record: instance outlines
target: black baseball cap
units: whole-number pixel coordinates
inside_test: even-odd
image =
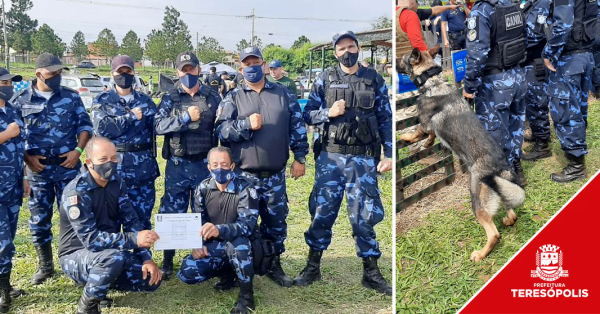
[[[347,38],[349,38],[353,39],[358,45],[358,40],[356,34],[355,36],[354,32],[347,30],[349,31],[345,31],[335,34],[332,41],[334,46],[342,39]]]
[[[9,73],[9,71],[2,67],[0,67],[0,81],[12,80],[13,82],[17,82],[22,81],[22,77],[21,75],[13,74]]]
[[[261,52],[259,48],[255,46],[251,46],[253,47],[248,47],[243,50],[239,52],[240,60],[240,62],[243,62],[247,57],[252,56],[259,57],[257,58],[263,59],[262,53]]]
[[[63,69],[63,65],[60,59],[56,56],[52,54],[48,53],[41,53],[36,59],[35,67],[36,69],[43,68],[47,69],[48,71],[53,72]]]
[[[189,51],[184,51],[186,52],[183,52],[178,55],[175,63],[178,70],[182,70],[184,66],[189,65],[197,66],[199,65],[199,61],[195,54],[193,52]]]
[[[229,75],[226,71],[222,71],[221,73],[220,71],[220,75]]]
[[[127,67],[131,69],[132,70],[134,70],[134,62],[132,58],[126,55],[116,55],[118,56],[114,57],[111,63],[111,71],[114,72],[118,70],[122,67]]]

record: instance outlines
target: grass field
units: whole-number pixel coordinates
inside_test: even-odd
[[[362,287],[360,282],[362,274],[362,261],[356,257],[352,233],[345,208],[334,227],[333,243],[324,255],[322,263],[323,280],[308,287],[281,288],[265,277],[256,277],[255,282],[256,313],[363,313],[392,312],[392,298]],[[26,290],[29,295],[13,300],[12,313],[58,314],[73,313],[81,292],[59,269],[56,256],[54,265],[59,274],[41,286],[31,286],[30,280],[37,267],[37,260],[32,244],[27,222],[30,215],[25,204],[20,215],[18,231],[15,241],[17,253],[14,259],[13,285]],[[237,298],[237,289],[227,292],[217,292],[212,287],[216,279],[197,285],[186,285],[176,279],[164,283],[157,292],[149,294],[110,292],[109,297],[115,298],[115,307],[103,312],[124,314],[143,313],[228,313]],[[289,228],[286,252],[283,256],[283,269],[292,277],[298,274],[305,265],[308,248],[304,242],[303,232],[308,228],[310,218],[307,207],[307,200],[312,188],[314,173],[313,156],[307,157],[307,171],[305,176],[296,181],[289,179],[287,184],[290,203]],[[379,182],[387,212],[385,219],[376,229],[384,255],[379,261],[385,278],[392,280],[392,218],[393,214],[391,173],[387,173]],[[59,229],[58,216],[55,211],[53,230],[55,237],[53,242],[56,255]],[[165,177],[161,176],[156,182],[158,197],[163,195]],[[180,250],[175,260],[177,270],[186,252]],[[165,161],[159,157],[160,170],[165,170]],[[156,253],[156,259],[160,266],[161,253]],[[159,205],[157,201],[155,213]]]
[[[426,216],[423,223],[407,232],[397,236],[396,266],[398,270],[396,281],[397,297],[396,301],[397,311],[401,313],[454,313],[480,289],[482,285],[510,259],[586,182],[582,180],[567,184],[558,184],[550,181],[550,173],[558,171],[568,163],[560,148],[560,144],[553,130],[552,147],[553,157],[536,162],[523,162],[527,182],[525,203],[515,210],[519,219],[513,227],[506,227],[500,222],[505,212],[500,210],[494,221],[502,238],[489,256],[479,263],[472,262],[469,258],[472,251],[480,249],[485,243],[486,239],[484,230],[477,222],[472,212],[469,195],[465,195],[463,204],[454,208],[442,208],[436,209]],[[587,133],[587,140],[589,152],[587,156],[588,178],[600,169],[600,100],[589,104],[589,127]]]

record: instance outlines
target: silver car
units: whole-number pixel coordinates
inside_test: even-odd
[[[102,82],[99,78],[91,75],[86,75],[66,74],[62,76],[61,85],[75,90],[78,92],[81,98],[86,109],[91,109],[94,98],[105,90],[105,87]]]

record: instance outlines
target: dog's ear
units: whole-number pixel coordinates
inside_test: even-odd
[[[402,73],[401,70],[401,65],[400,63],[402,62],[402,58],[396,58],[396,72],[398,73]]]
[[[410,57],[410,61],[411,65],[413,65],[418,64],[421,60],[421,53],[418,48],[414,48],[412,52]]]
[[[439,42],[437,45],[428,50],[428,52],[432,58],[436,58],[435,57],[439,51],[440,47],[440,46]]]

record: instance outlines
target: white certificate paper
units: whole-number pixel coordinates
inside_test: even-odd
[[[155,232],[159,235],[160,239],[154,243],[154,250],[190,249],[202,248],[203,244],[200,232],[202,225],[200,214],[155,214]]]

